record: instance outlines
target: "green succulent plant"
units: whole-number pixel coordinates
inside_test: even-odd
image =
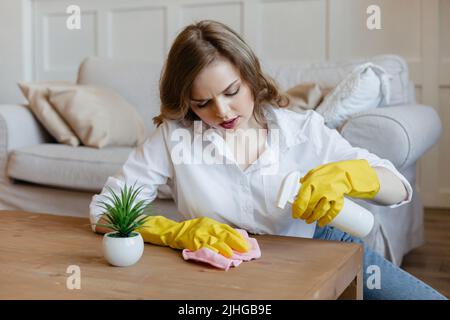
[[[104,195],[108,201],[99,201],[98,205],[104,209],[103,216],[107,223],[95,223],[95,225],[109,228],[116,232],[109,236],[118,237],[130,237],[135,229],[141,227],[150,217],[148,216],[152,214],[152,208],[149,206],[150,202],[149,200],[141,200],[136,203],[134,202],[142,190],[142,186],[136,189],[136,184],[129,187],[126,184],[121,190],[119,195],[114,192],[110,187],[106,187],[110,194],[109,196]]]

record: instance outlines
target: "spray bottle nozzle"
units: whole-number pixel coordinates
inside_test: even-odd
[[[278,193],[277,202],[277,207],[283,210],[287,202],[293,203],[295,200],[295,198],[298,193],[301,186],[300,182],[301,174],[297,171],[293,171],[286,176],[283,181]]]

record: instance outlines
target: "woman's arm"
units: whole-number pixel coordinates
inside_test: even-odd
[[[384,167],[377,167],[373,167],[373,168],[377,174],[380,184],[380,188],[376,196],[372,200],[376,203],[382,205],[391,205],[399,203],[402,201],[407,199],[408,195],[407,191],[402,181],[393,173],[388,169]]]
[[[108,178],[100,194],[94,195],[89,206],[92,229],[95,232],[104,233],[109,230],[99,226],[95,226],[101,219],[104,212],[104,208],[101,204],[102,201],[107,201],[105,196],[110,196],[110,188],[115,194],[120,194],[121,190],[126,184],[130,187],[135,184],[138,187],[142,187],[141,192],[136,196],[135,202],[143,200],[151,202],[157,197],[158,186],[167,183],[167,179],[173,177],[173,167],[168,147],[166,144],[166,137],[169,133],[167,124],[163,124],[155,130],[155,132],[141,145],[133,150],[119,172],[113,176]]]
[[[323,163],[355,159],[363,159],[367,160],[378,176],[380,184],[380,189],[374,199],[368,200],[380,205],[385,205],[394,208],[409,202],[413,194],[413,190],[409,182],[395,167],[390,161],[383,159],[363,148],[354,147],[335,130],[329,129],[324,123],[323,117],[315,112],[311,113],[311,122],[314,129],[311,132],[311,136],[316,138],[318,142],[318,153]]]

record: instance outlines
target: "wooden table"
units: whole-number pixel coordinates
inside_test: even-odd
[[[362,265],[363,247],[357,244],[276,236],[256,236],[262,252],[260,259],[242,263],[239,267],[224,271],[200,263],[184,261],[179,250],[146,244],[143,256],[139,262],[133,266],[124,268],[110,266],[102,256],[102,235],[92,233],[88,219],[35,213],[0,211],[0,299],[181,299],[185,300],[200,299],[335,299],[339,298],[362,299]],[[67,269],[72,265],[79,266],[81,273],[81,289],[67,289],[67,282],[73,271]]]

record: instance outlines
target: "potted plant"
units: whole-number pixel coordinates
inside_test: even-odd
[[[149,217],[143,213],[148,208],[149,202],[144,199],[135,203],[136,198],[142,190],[142,187],[136,188],[135,185],[128,187],[126,184],[118,196],[111,188],[107,188],[111,195],[106,196],[107,201],[99,201],[99,205],[104,209],[103,221],[106,223],[96,223],[96,225],[111,229],[114,231],[104,234],[103,240],[103,252],[106,259],[111,265],[123,267],[133,265],[141,258],[144,248],[144,242],[140,233],[133,231],[142,226]]]

